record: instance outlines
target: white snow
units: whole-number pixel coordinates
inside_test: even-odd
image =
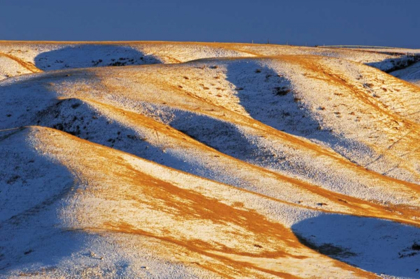
[[[400,79],[416,84],[418,63],[389,75],[370,66],[386,71],[406,64],[419,51],[359,50],[240,44],[144,42],[126,43],[52,43],[0,42],[0,133],[0,277],[73,278],[270,278],[294,276],[302,278],[360,278],[375,277],[420,278],[419,182],[420,178],[420,112],[417,105],[420,88]]]

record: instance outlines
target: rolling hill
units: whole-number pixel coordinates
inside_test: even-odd
[[[353,49],[224,43],[128,42],[85,43],[81,42],[2,42],[0,46],[0,151],[0,273],[3,277],[151,278],[420,278],[420,109],[420,89],[414,79],[419,50]]]

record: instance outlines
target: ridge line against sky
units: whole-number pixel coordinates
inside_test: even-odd
[[[401,0],[397,1],[387,0],[324,0],[316,1],[304,0],[284,1],[266,0],[268,1],[247,0],[237,1],[222,0],[203,1],[181,0],[140,1],[132,0],[115,1],[109,0],[82,0],[65,1],[43,0],[34,1],[22,0],[0,0],[0,40],[38,40],[61,41],[140,41],[148,40],[163,41],[244,42],[307,45],[370,45],[420,48],[420,38],[416,35],[419,28],[419,21],[420,0]]]

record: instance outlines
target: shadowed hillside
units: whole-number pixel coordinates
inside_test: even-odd
[[[149,278],[370,278],[384,277],[419,278],[420,238],[420,114],[418,107],[420,87],[398,78],[417,65],[408,66],[411,58],[401,51],[338,49],[246,44],[140,42],[105,43],[0,42],[0,97],[0,228],[0,273],[2,277]],[[392,75],[384,73],[397,65],[408,65]]]

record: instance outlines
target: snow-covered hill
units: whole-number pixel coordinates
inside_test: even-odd
[[[80,43],[0,42],[0,69],[5,79],[0,82],[0,242],[0,274],[5,277],[148,278],[367,278],[386,277],[419,278],[420,240],[420,117],[418,107],[420,88],[383,72],[411,63],[412,53],[381,51],[242,44],[142,42],[130,43]]]
[[[417,62],[409,67],[399,70],[392,72],[391,74],[396,77],[414,84],[418,86],[420,86],[420,62]]]

